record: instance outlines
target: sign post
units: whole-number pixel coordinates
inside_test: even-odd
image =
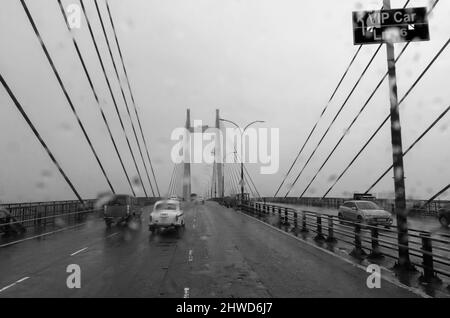
[[[386,42],[388,73],[390,96],[390,110],[391,132],[391,138],[393,153],[394,186],[395,196],[395,209],[398,231],[398,260],[397,267],[400,269],[408,269],[412,268],[409,256],[408,233],[406,203],[404,175],[403,154],[401,130],[400,118],[398,102],[395,58],[394,44],[390,42]],[[384,8],[390,10],[390,0],[383,0]]]
[[[423,41],[429,40],[429,28],[426,8],[391,9],[391,5],[390,0],[383,0],[383,10],[375,11],[369,11],[353,12],[353,36],[355,45],[385,43],[386,45],[390,101],[391,138],[393,157],[393,163],[395,198],[395,209],[398,231],[398,259],[397,268],[410,270],[415,268],[410,261],[409,252],[407,218],[404,173],[402,140],[400,118],[398,103],[394,43],[400,42]]]

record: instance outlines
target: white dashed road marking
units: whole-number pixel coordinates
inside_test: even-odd
[[[16,283],[20,283],[28,279],[29,279],[29,277],[25,277],[21,279],[16,282]]]
[[[194,251],[190,250],[189,251],[188,261],[191,262],[193,261],[193,252]]]
[[[30,278],[29,277],[25,277],[23,278],[22,278],[11,284],[0,289],[0,292],[2,292],[26,280]]]
[[[189,288],[185,287],[187,288],[184,288],[184,298],[189,298]]]
[[[79,250],[69,255],[72,256],[76,255],[82,252],[88,248],[89,247],[85,247],[85,248]]]

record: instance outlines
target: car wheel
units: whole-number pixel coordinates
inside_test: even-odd
[[[443,227],[449,227],[449,221],[445,216],[441,216],[439,219],[440,222]]]

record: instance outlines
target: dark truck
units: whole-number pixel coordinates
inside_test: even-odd
[[[24,226],[20,223],[10,214],[8,210],[5,209],[0,207],[0,233],[4,233],[5,235],[16,234],[21,234],[25,232],[26,230]]]
[[[106,226],[109,227],[113,224],[128,223],[131,219],[136,218],[140,220],[142,212],[142,207],[136,198],[132,196],[128,195],[115,195],[104,207],[103,215],[105,222]]]

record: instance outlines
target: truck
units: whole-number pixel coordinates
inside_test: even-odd
[[[140,220],[143,208],[139,203],[136,197],[129,195],[123,194],[119,194],[121,195],[116,195],[108,202],[104,206],[103,216],[106,226],[109,227],[114,224],[120,224],[127,223],[134,218]]]

